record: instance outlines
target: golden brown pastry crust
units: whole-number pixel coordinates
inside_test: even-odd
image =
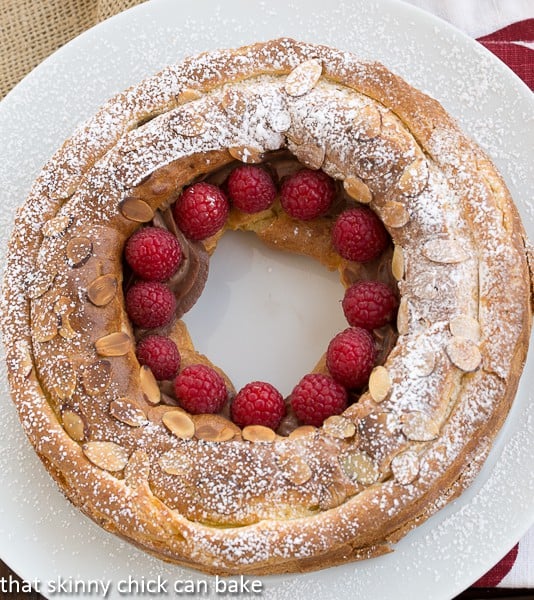
[[[3,328],[11,390],[25,431],[45,465],[68,498],[97,523],[163,559],[215,573],[273,573],[310,570],[377,555],[463,490],[478,470],[513,401],[526,353],[530,330],[530,286],[521,221],[505,186],[488,157],[463,135],[440,105],[379,65],[329,48],[282,39],[234,50],[207,53],[166,70],[111,100],[66,143],[44,168],[16,219],[5,276]],[[351,197],[370,204],[386,224],[395,245],[393,267],[401,294],[397,343],[357,404],[320,429],[261,442],[235,428],[227,442],[198,439],[203,423],[193,418],[194,437],[184,432],[191,424],[175,407],[162,405],[153,379],[136,361],[132,331],[124,311],[121,257],[124,242],[154,210],[170,204],[188,182],[235,159],[260,160],[264,153],[286,147],[301,161],[340,180]],[[228,226],[250,229],[290,250],[302,251],[303,230],[288,228],[279,214],[270,212],[248,221],[230,221]],[[199,359],[180,321],[174,332],[194,361]],[[328,268],[346,268],[335,254],[319,252]],[[163,423],[171,411],[177,420],[172,433]]]

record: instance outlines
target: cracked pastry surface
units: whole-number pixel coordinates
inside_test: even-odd
[[[269,573],[315,569],[378,554],[462,490],[482,462],[512,403],[526,353],[530,330],[530,287],[521,222],[503,181],[482,151],[465,137],[439,104],[411,87],[377,63],[365,63],[334,49],[282,39],[234,50],[207,53],[166,70],[111,100],[96,116],[72,136],[44,168],[16,219],[4,281],[3,328],[11,389],[24,427],[42,461],[71,501],[99,524],[162,558],[216,573]],[[301,428],[284,437],[265,428],[239,429],[221,416],[191,415],[162,402],[162,393],[150,371],[136,361],[134,334],[124,310],[122,252],[125,241],[142,223],[161,218],[186,184],[234,161],[257,162],[283,148],[309,168],[321,169],[340,182],[348,196],[373,208],[387,227],[394,244],[391,269],[401,292],[397,342],[371,377],[368,391],[339,417],[332,417],[320,428]],[[227,227],[250,229],[269,244],[314,256],[346,277],[351,267],[325,244],[322,225],[289,227],[282,214],[267,210],[259,216],[228,221]],[[200,272],[217,239],[188,249]],[[181,321],[174,322],[174,335],[194,360],[200,360]],[[192,299],[187,289],[183,300],[185,312]]]

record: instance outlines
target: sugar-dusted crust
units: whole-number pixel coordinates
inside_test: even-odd
[[[481,464],[513,400],[525,358],[530,332],[530,288],[522,225],[506,187],[489,159],[463,135],[438,103],[413,88],[379,64],[358,61],[354,56],[324,47],[282,39],[238,49],[208,53],[171,67],[114,98],[68,140],[43,170],[17,217],[10,243],[3,292],[3,329],[10,385],[25,431],[43,462],[68,498],[99,524],[161,558],[215,573],[274,573],[317,569],[386,552],[389,545],[463,490]],[[191,180],[239,157],[251,161],[285,146],[304,163],[321,169],[342,182],[350,196],[368,202],[384,221],[395,243],[394,268],[401,294],[398,341],[372,382],[368,391],[332,426],[267,442],[245,440],[239,430],[226,442],[180,439],[162,424],[162,415],[177,408],[160,405],[150,377],[139,368],[122,299],[122,244],[141,223],[125,217],[125,202],[134,199],[143,210],[167,206]],[[251,229],[273,244],[272,235],[297,252],[304,238],[300,229],[289,230],[275,213],[265,213],[259,218],[230,225]],[[108,302],[96,305],[87,296],[95,279],[104,275],[111,293]],[[180,321],[176,333],[193,359],[198,358]],[[375,384],[380,375],[392,384],[382,400]],[[342,271],[346,267],[326,252],[325,264]],[[117,400],[127,398],[129,415],[117,411]],[[102,337],[121,332],[116,346]]]

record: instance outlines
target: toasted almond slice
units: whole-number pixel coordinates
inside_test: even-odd
[[[123,397],[112,401],[109,406],[109,411],[112,416],[119,421],[132,427],[139,427],[145,424],[147,420],[147,417],[144,411],[127,398]]]
[[[245,427],[242,431],[242,435],[244,439],[253,442],[273,442],[276,438],[276,433],[271,429],[267,427],[259,425],[251,425]]]
[[[124,482],[130,487],[137,487],[146,483],[148,480],[150,472],[150,458],[146,452],[138,449],[133,452],[128,461],[124,474]]]
[[[420,157],[405,168],[399,179],[398,186],[399,191],[406,196],[413,197],[420,195],[427,186],[429,178],[429,171],[427,162],[424,158]]]
[[[170,124],[170,128],[177,134],[186,137],[195,137],[201,135],[207,128],[207,123],[203,116],[185,107],[183,110],[176,112]]]
[[[323,424],[323,430],[330,436],[339,439],[347,439],[352,437],[355,435],[356,429],[354,423],[342,416],[338,415],[333,415],[326,419]]]
[[[367,104],[361,108],[357,116],[353,121],[353,130],[357,140],[362,141],[370,140],[375,138],[380,134],[382,127],[382,117],[380,111],[373,105]]]
[[[87,290],[87,295],[92,304],[96,306],[106,306],[115,296],[118,289],[118,282],[115,276],[110,274],[106,274],[98,277],[92,281]]]
[[[402,247],[398,245],[395,245],[392,258],[391,267],[392,273],[394,277],[399,282],[404,276],[405,267],[404,262],[404,252]]]
[[[77,333],[72,327],[70,322],[69,315],[65,314],[60,319],[61,323],[58,332],[63,339],[70,340],[74,339],[76,337]]]
[[[66,255],[68,262],[71,267],[78,268],[84,265],[90,258],[93,252],[93,245],[92,241],[85,237],[73,237],[68,241],[66,248]]]
[[[379,403],[386,399],[392,387],[391,379],[388,370],[383,366],[377,366],[372,370],[369,380],[369,391],[374,401]]]
[[[435,440],[439,435],[439,426],[433,419],[424,413],[417,411],[401,414],[400,420],[402,425],[402,431],[407,438],[412,441],[419,441],[421,442]]]
[[[261,163],[264,157],[264,153],[262,149],[249,146],[236,146],[228,148],[228,151],[232,157],[244,163]]]
[[[78,413],[71,409],[67,409],[62,412],[62,417],[63,427],[67,434],[74,440],[80,442],[85,439],[85,433],[86,429],[84,420]]]
[[[65,231],[69,228],[73,221],[72,215],[59,215],[47,221],[43,226],[42,232],[45,237],[53,237],[59,235]]]
[[[109,386],[111,382],[112,367],[110,361],[102,359],[87,365],[83,367],[81,379],[83,387],[87,393],[93,396],[97,396],[103,393]]]
[[[128,461],[129,455],[127,450],[121,446],[113,442],[107,441],[95,441],[85,443],[82,447],[84,453],[91,462],[100,468],[112,472],[120,471],[126,467]]]
[[[33,370],[33,360],[30,347],[26,342],[19,342],[17,345],[17,351],[19,355],[19,365],[21,374],[24,379],[27,379],[31,374]]]
[[[314,434],[318,429],[314,426],[308,425],[304,425],[298,427],[291,432],[288,436],[289,439],[295,439],[303,437]]]
[[[430,271],[422,271],[411,281],[411,290],[414,296],[421,299],[426,299],[430,300],[436,297],[438,293],[438,287],[436,284],[436,277],[434,273]]]
[[[131,349],[132,343],[129,335],[124,332],[115,332],[98,339],[95,343],[95,347],[98,354],[103,357],[121,356],[126,354]]]
[[[398,228],[402,227],[408,223],[410,219],[409,213],[404,204],[396,201],[389,201],[382,207],[381,216],[382,220],[387,227]]]
[[[372,201],[373,197],[372,193],[367,185],[363,180],[356,176],[349,176],[343,181],[343,185],[346,192],[351,198],[361,203],[368,204]]]
[[[479,342],[481,334],[480,322],[476,319],[468,315],[459,315],[450,320],[449,326],[452,336],[470,339],[474,342]]]
[[[192,101],[200,99],[202,97],[202,93],[198,90],[190,88],[185,88],[177,95],[177,102],[180,104],[185,104]]]
[[[212,442],[224,442],[233,439],[238,432],[239,434],[239,428],[227,419],[219,415],[211,414],[203,414],[201,415],[196,415],[192,417],[195,424],[195,437],[202,440]]]
[[[149,367],[145,365],[141,365],[139,374],[140,382],[140,386],[146,401],[153,406],[158,404],[161,400],[161,392],[158,383]]]
[[[434,349],[426,347],[423,342],[422,344],[418,346],[411,358],[410,364],[411,368],[410,375],[417,377],[427,377],[434,371],[436,362],[436,355]]]
[[[195,433],[195,424],[188,414],[182,411],[172,410],[165,413],[162,417],[162,421],[167,428],[175,435],[181,439],[191,439]]]
[[[311,468],[305,460],[299,456],[292,453],[288,453],[278,457],[278,465],[285,478],[296,485],[301,485],[309,481],[312,475]]]
[[[119,206],[122,215],[129,220],[141,223],[146,223],[152,220],[154,216],[154,212],[150,205],[143,200],[132,196],[130,196],[121,202]]]
[[[377,481],[379,474],[378,468],[370,456],[365,452],[358,450],[350,450],[340,455],[340,464],[347,477],[353,481],[358,482],[364,485],[370,485]]]
[[[476,370],[482,361],[482,355],[476,343],[472,340],[468,338],[456,336],[453,336],[446,346],[446,351],[452,363],[463,371],[468,372]]]
[[[288,95],[295,97],[303,96],[311,91],[320,79],[322,72],[322,62],[316,59],[311,59],[301,63],[288,75],[285,83],[284,88]]]
[[[227,113],[232,113],[242,118],[246,111],[251,99],[251,94],[249,94],[242,89],[238,91],[237,89],[229,88],[225,92],[221,100],[221,105]]]
[[[55,269],[51,270],[42,269],[36,273],[27,284],[27,292],[28,298],[34,300],[39,298],[45,294],[52,286],[57,275],[57,271]]]
[[[47,342],[55,338],[58,333],[58,317],[53,311],[43,311],[38,314],[32,323],[32,334],[35,341],[42,343]]]
[[[309,168],[316,170],[320,169],[324,162],[325,158],[325,147],[311,143],[305,143],[305,144],[293,146],[290,148],[293,153],[300,162]]]
[[[284,109],[279,110],[274,110],[270,112],[267,116],[267,120],[269,124],[274,131],[278,133],[283,133],[287,131],[291,126],[291,116],[289,112]]]
[[[323,492],[320,499],[319,505],[322,510],[328,510],[341,505],[347,497],[347,493],[346,486],[341,482],[335,482],[326,488]]]
[[[392,460],[391,467],[394,478],[403,485],[407,485],[413,482],[416,478],[419,472],[420,465],[420,461],[417,453],[410,451],[406,451],[395,456]]]
[[[57,359],[54,364],[52,375],[53,381],[53,389],[58,398],[64,400],[71,397],[76,387],[77,378],[76,373],[70,360],[65,358],[66,359]]]
[[[397,328],[399,335],[404,335],[408,333],[409,329],[409,320],[410,316],[409,311],[409,301],[404,295],[400,300],[397,317]]]
[[[190,458],[180,449],[171,449],[163,454],[159,459],[158,463],[164,472],[173,475],[185,476],[191,471],[192,466]]]
[[[437,237],[427,240],[422,247],[422,252],[425,257],[434,262],[448,264],[453,264],[462,262],[468,259],[468,254],[460,242],[452,238]]]

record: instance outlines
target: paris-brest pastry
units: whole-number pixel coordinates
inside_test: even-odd
[[[523,227],[505,184],[488,157],[462,133],[440,104],[404,82],[383,66],[331,48],[282,39],[231,50],[209,52],[170,67],[113,98],[63,145],[42,171],[17,215],[9,246],[3,291],[3,334],[10,387],[24,430],[49,473],[72,503],[101,526],[162,559],[218,574],[263,574],[312,570],[378,555],[463,491],[479,470],[512,404],[526,355],[530,331],[530,283]],[[276,425],[246,422],[251,393],[238,411],[236,391],[226,376],[194,347],[181,318],[202,292],[211,253],[226,229],[250,230],[273,247],[310,256],[338,272],[347,291],[362,281],[378,282],[392,290],[396,318],[387,324],[364,329],[350,322],[333,348],[319,348],[313,374],[295,373],[295,392],[283,403]],[[156,230],[175,250],[175,270],[158,281],[145,281],[134,268],[151,260],[125,260],[125,247],[135,236]],[[275,196],[267,207],[241,211],[233,200],[228,178],[243,165],[252,165],[271,180]],[[328,203],[311,216],[297,194],[296,208],[283,208],[283,186],[302,171],[305,186],[330,189]],[[148,335],[173,342],[176,377],[158,374],[139,348]],[[381,241],[380,255],[357,260],[346,248],[356,240],[353,220],[363,215]],[[343,378],[350,357],[364,346],[371,339],[372,357],[364,382]],[[201,189],[216,189],[226,209],[207,216],[215,201],[198,196]],[[222,390],[222,402],[203,405],[202,389]],[[205,218],[221,219],[215,233],[197,234]],[[314,423],[312,399],[322,411],[321,423]]]

